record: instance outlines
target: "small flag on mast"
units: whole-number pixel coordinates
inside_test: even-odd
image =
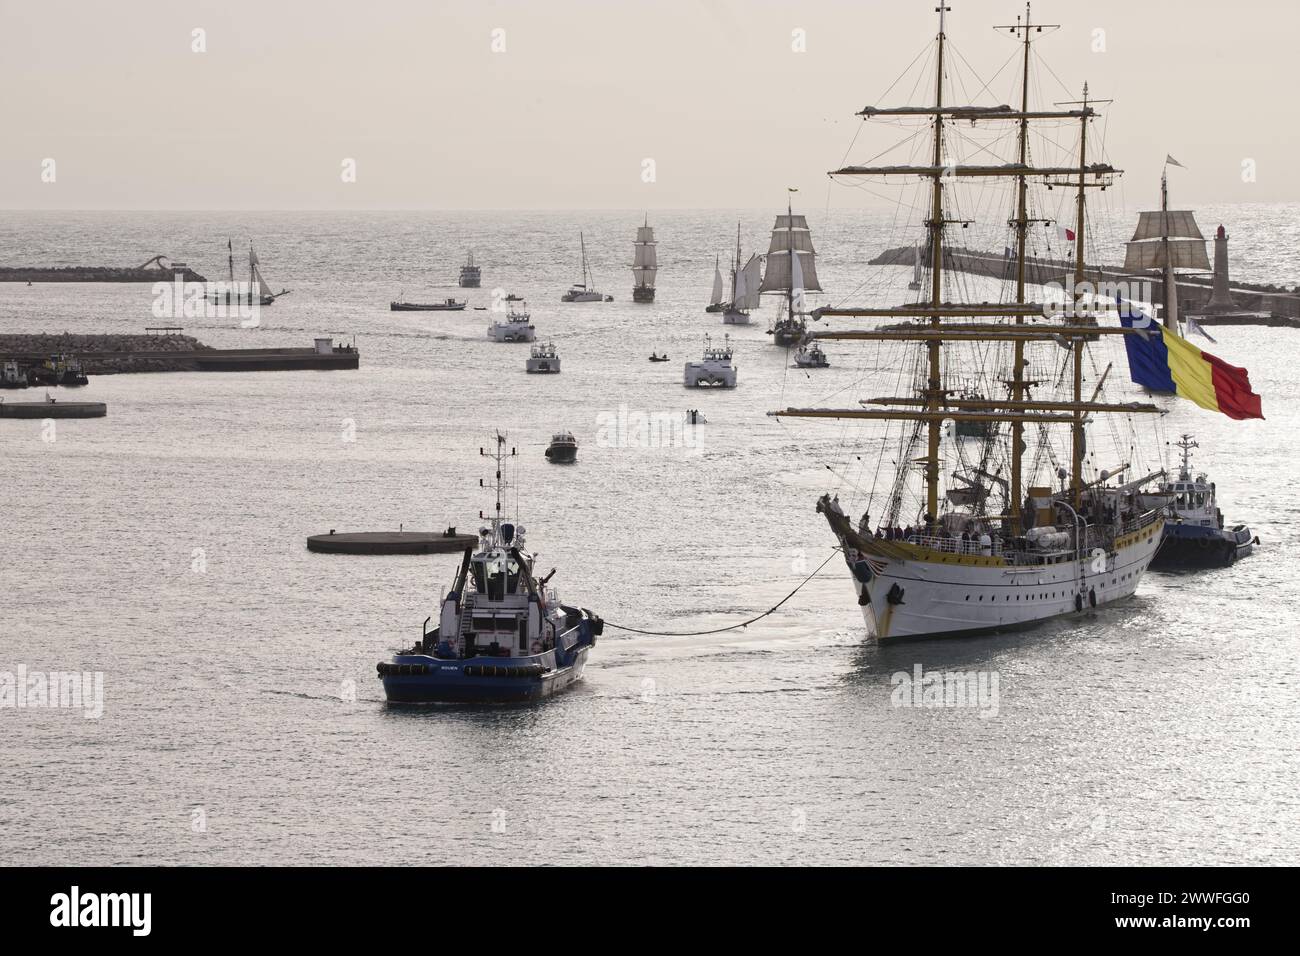
[[[1075,239],[1075,232],[1070,228],[1063,226],[1058,226],[1058,234],[1065,242],[1073,242]]]
[[[1172,155],[1167,154],[1166,161],[1166,165],[1171,165],[1176,166],[1180,168],[1187,168],[1171,156]]]

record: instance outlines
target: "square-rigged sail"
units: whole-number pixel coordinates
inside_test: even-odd
[[[634,259],[633,268],[635,286],[640,287],[654,287],[657,271],[657,245],[654,235],[653,227],[646,226],[637,228],[637,235],[634,246]]]
[[[803,278],[802,290],[813,292],[822,292],[816,272],[815,251],[811,239],[811,235],[805,215],[777,215],[772,232],[767,259],[767,268],[760,291],[764,293],[773,292],[788,292],[794,289],[791,262],[793,257],[798,259]]]
[[[1132,240],[1128,243],[1124,268],[1124,272],[1138,272],[1169,267],[1209,272],[1211,268],[1207,254],[1205,240],[1195,221],[1193,211],[1149,211],[1140,213],[1139,221]]]

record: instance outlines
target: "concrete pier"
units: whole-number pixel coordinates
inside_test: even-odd
[[[21,402],[0,401],[0,418],[38,419],[57,418],[86,418],[105,417],[107,413],[106,404],[101,402],[57,401]]]
[[[11,359],[27,366],[37,365],[55,355],[67,355],[79,360],[87,375],[146,372],[203,371],[249,371],[355,369],[359,367],[359,351],[347,346],[245,349],[214,349],[187,335],[0,334],[0,363]]]
[[[445,532],[384,532],[330,533],[310,536],[307,540],[308,549],[315,552],[330,553],[382,555],[391,554],[426,554],[459,552],[474,546],[478,540],[476,535],[456,534],[452,528]]]

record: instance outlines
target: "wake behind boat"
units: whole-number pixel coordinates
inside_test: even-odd
[[[534,572],[534,555],[525,549],[524,526],[501,518],[504,464],[516,451],[505,452],[505,437],[497,433],[493,457],[496,465],[496,511],[481,530],[477,548],[467,548],[451,589],[442,600],[438,625],[411,647],[376,665],[388,702],[396,704],[468,703],[493,704],[526,702],[549,696],[565,689],[581,677],[590,651],[603,631],[603,621],[588,610],[562,604],[555,589],[548,586],[554,570],[539,579]]]

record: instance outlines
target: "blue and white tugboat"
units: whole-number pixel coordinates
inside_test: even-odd
[[[587,610],[562,604],[554,588],[547,585],[555,570],[540,578],[534,575],[534,556],[524,548],[524,527],[501,517],[504,460],[507,456],[504,437],[498,433],[493,455],[496,463],[496,510],[474,548],[467,548],[452,588],[442,600],[439,626],[425,631],[420,642],[376,666],[389,703],[513,703],[530,701],[557,693],[581,677],[589,652],[604,628],[602,619]]]
[[[1160,493],[1168,502],[1166,508],[1169,519],[1164,527],[1162,544],[1150,566],[1157,569],[1231,566],[1238,558],[1250,555],[1257,540],[1246,525],[1225,526],[1222,514],[1216,503],[1216,488],[1204,472],[1194,476],[1190,467],[1191,449],[1199,447],[1190,434],[1184,434],[1176,445],[1183,455],[1177,479],[1161,484]]]

